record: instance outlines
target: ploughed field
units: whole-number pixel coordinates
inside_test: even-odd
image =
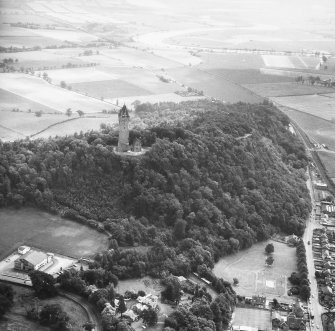
[[[52,215],[33,208],[12,209],[4,208],[0,210],[0,226],[1,230],[0,251],[1,259],[14,249],[23,244],[30,245],[44,250],[78,258],[84,256],[91,256],[107,247],[107,236],[86,226],[64,219],[56,215]]]

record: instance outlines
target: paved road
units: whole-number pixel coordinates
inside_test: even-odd
[[[312,204],[312,210],[310,218],[307,222],[305,231],[303,236],[303,240],[305,244],[306,250],[307,265],[309,273],[309,277],[311,284],[311,303],[309,306],[314,316],[315,330],[317,325],[319,325],[322,331],[321,313],[325,312],[324,308],[319,304],[317,283],[315,277],[315,270],[313,258],[312,245],[312,239],[313,229],[322,227],[315,219],[314,211],[315,203],[313,189],[310,176],[307,182],[307,186],[310,192]],[[310,245],[308,245],[308,241],[310,241]]]

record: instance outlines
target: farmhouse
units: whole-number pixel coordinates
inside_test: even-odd
[[[29,271],[36,270],[40,269],[40,268],[53,260],[53,254],[49,253],[45,253],[40,251],[29,250],[26,254],[24,254],[20,257],[14,261],[14,268],[18,270]]]

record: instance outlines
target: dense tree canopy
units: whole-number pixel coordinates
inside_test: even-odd
[[[121,157],[113,152],[113,147],[117,142],[117,133],[107,127],[102,131],[46,140],[18,141],[11,143],[1,143],[0,168],[0,206],[32,204],[102,230],[106,228],[111,234],[111,247],[122,246],[150,245],[148,252],[122,251],[113,248],[114,254],[101,253],[97,260],[97,266],[106,269],[119,278],[139,276],[148,273],[158,276],[165,270],[176,274],[186,274],[203,264],[211,268],[220,257],[250,246],[255,242],[266,239],[275,231],[280,229],[288,233],[302,234],[304,229],[304,219],[308,214],[310,207],[309,197],[305,183],[305,168],[307,161],[303,145],[287,128],[290,120],[269,104],[252,105],[244,104],[227,105],[203,101],[179,104],[162,104],[153,108],[170,124],[158,124],[143,130],[132,130],[130,136],[131,140],[139,137],[150,150],[140,158]],[[184,114],[188,111],[192,116],[192,120],[177,122],[175,114]],[[170,121],[162,112],[167,107],[174,112],[174,120]],[[148,117],[155,117],[152,109]],[[86,274],[87,281],[94,275]],[[146,115],[141,111],[143,122]],[[102,283],[107,279],[102,276]]]

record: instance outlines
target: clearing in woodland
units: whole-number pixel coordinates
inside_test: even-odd
[[[2,258],[20,245],[25,244],[48,251],[64,255],[78,258],[84,256],[90,256],[106,248],[108,239],[106,235],[88,227],[39,210],[32,208],[11,209],[8,208],[0,210],[0,226],[1,230],[0,253],[0,258]]]
[[[257,295],[262,295],[280,298],[281,301],[290,301],[290,297],[287,294],[288,281],[287,279],[296,268],[296,250],[287,246],[288,245],[278,242],[271,241],[255,244],[250,248],[239,252],[221,259],[215,266],[213,271],[216,276],[227,280],[233,283],[233,278],[237,278],[239,282],[238,286],[233,289],[240,295],[248,296]],[[264,264],[267,257],[265,253],[265,246],[270,242],[274,244],[274,253],[271,255],[275,258],[273,265],[269,267]]]

